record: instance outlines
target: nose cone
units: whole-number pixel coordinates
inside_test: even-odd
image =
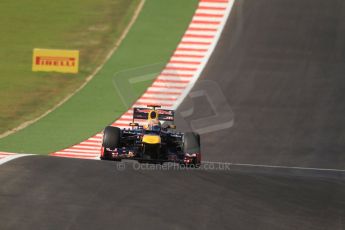
[[[144,135],[142,141],[143,143],[148,144],[159,144],[161,143],[161,139],[160,136],[156,135]]]

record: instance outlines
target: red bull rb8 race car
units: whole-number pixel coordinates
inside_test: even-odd
[[[104,129],[100,160],[109,160],[120,161],[123,159],[129,159],[136,160],[141,163],[157,163],[172,162],[181,164],[188,166],[199,167],[201,163],[200,138],[199,134],[192,132],[186,132],[184,133],[175,131],[176,127],[174,124],[174,110],[158,109],[161,106],[153,105],[148,105],[147,108],[133,108],[133,121],[128,125],[132,128],[127,128],[121,129],[117,127],[108,126]],[[146,120],[146,125],[141,125],[135,121],[139,119]]]

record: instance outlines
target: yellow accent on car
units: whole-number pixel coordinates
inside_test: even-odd
[[[159,144],[161,143],[161,139],[160,136],[156,135],[144,135],[142,141],[142,143],[149,144]]]
[[[155,110],[151,110],[148,114],[148,121],[153,120],[159,119],[158,118],[158,112]]]

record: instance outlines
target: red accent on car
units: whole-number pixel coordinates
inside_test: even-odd
[[[101,150],[101,157],[104,157],[104,147],[102,145]]]

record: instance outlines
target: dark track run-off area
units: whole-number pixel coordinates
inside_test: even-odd
[[[252,167],[231,165],[229,170],[135,170],[132,163],[124,162],[125,170],[118,170],[118,163],[37,156],[23,157],[0,166],[0,229],[311,229],[345,229],[345,170],[345,100],[345,2],[332,0],[247,0],[236,2],[219,43],[210,61],[193,91],[198,92],[219,88],[220,95],[207,95],[211,98],[219,98],[213,108],[218,108],[217,102],[227,106],[227,110],[214,111],[205,97],[188,98],[176,113],[181,114],[177,122],[184,130],[190,129],[190,124],[203,129],[201,139],[204,160],[245,164],[336,169],[332,171],[312,169]],[[200,120],[213,114],[220,117],[229,128],[211,132],[209,128],[219,121],[204,123],[210,127],[200,127]],[[189,107],[193,114],[186,118]]]

